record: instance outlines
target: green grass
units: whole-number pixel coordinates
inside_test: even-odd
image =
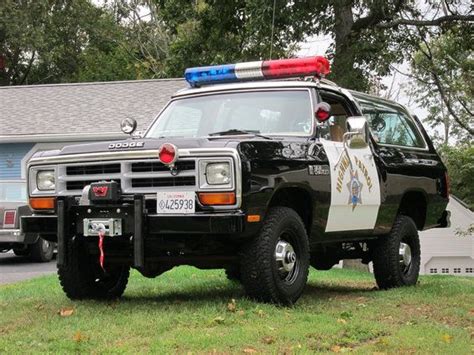
[[[422,277],[417,287],[377,292],[371,275],[348,270],[334,270],[327,272],[311,272],[309,283],[304,294],[295,307],[289,308],[257,303],[246,299],[240,285],[226,280],[223,271],[202,271],[189,267],[179,267],[153,280],[144,278],[134,271],[124,296],[121,300],[112,302],[81,301],[75,302],[68,300],[62,292],[55,275],[0,287],[0,353],[64,353],[68,352],[95,353],[135,353],[139,352],[166,353],[307,353],[336,351],[383,352],[458,354],[473,354],[474,322],[474,279],[448,276]],[[71,307],[75,312],[69,317],[59,316],[59,310]],[[235,311],[229,305],[235,299]]]

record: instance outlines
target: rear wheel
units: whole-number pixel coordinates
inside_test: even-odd
[[[105,273],[101,268],[98,262],[91,257],[88,252],[85,244],[79,239],[75,239],[68,242],[66,258],[66,265],[58,267],[58,274],[63,290],[70,299],[114,299],[120,297],[125,290],[129,276],[129,266],[119,265],[111,265],[107,267]]]
[[[48,262],[52,260],[54,252],[54,244],[39,237],[37,241],[29,246],[29,254],[31,259],[36,262]]]
[[[388,289],[396,287],[416,285],[419,276],[421,252],[418,232],[414,222],[410,217],[399,215],[396,220],[389,235],[380,238],[376,243],[373,253],[373,262],[374,274],[377,284],[380,289]]]
[[[241,279],[248,296],[261,301],[287,305],[295,303],[301,295],[306,284],[309,268],[309,250],[307,234],[302,220],[294,210],[286,207],[274,207],[269,212],[258,236],[243,248],[241,258]]]

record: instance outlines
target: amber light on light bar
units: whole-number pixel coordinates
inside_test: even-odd
[[[216,192],[210,193],[207,192],[203,193],[198,193],[199,199],[202,205],[233,205],[236,203],[236,199],[235,192]]]
[[[55,203],[56,199],[53,197],[33,197],[29,199],[30,208],[31,207],[32,209],[39,210],[54,209],[55,207]]]

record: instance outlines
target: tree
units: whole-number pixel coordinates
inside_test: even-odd
[[[474,58],[472,54],[473,48],[472,41],[466,40],[472,36],[472,26],[456,26],[428,40],[423,40],[419,45],[418,50],[414,55],[411,62],[411,76],[415,81],[411,87],[410,94],[414,95],[421,107],[429,107],[429,114],[426,120],[433,127],[440,125],[444,125],[444,144],[448,144],[448,138],[456,137],[458,142],[471,142],[474,135]]]
[[[115,80],[135,77],[133,66],[129,66],[128,54],[118,44],[122,40],[123,30],[106,10],[97,7],[87,0],[68,1],[64,0],[3,0],[0,4],[0,85],[70,82],[88,80]]]
[[[438,15],[443,2],[437,1],[418,2],[405,0],[367,0],[363,1],[349,0],[319,0],[314,2],[314,15],[319,14],[318,21],[315,22],[314,33],[331,35],[334,40],[334,46],[330,49],[334,54],[332,78],[340,85],[358,90],[368,90],[372,84],[370,80],[374,73],[379,76],[390,74],[392,63],[402,63],[406,58],[408,53],[413,50],[422,38],[426,36],[425,28],[445,26],[462,21],[474,21],[474,16],[469,13],[470,9],[462,6],[462,1],[455,0],[449,1],[450,5],[448,14],[442,16]]]
[[[312,24],[312,14],[304,10],[310,7],[299,2],[275,1],[275,11],[273,11],[273,1],[262,0],[205,1],[201,0],[193,1],[181,0],[155,0],[159,5],[162,16],[172,38],[169,49],[169,56],[166,61],[167,75],[172,76],[182,76],[186,67],[208,64],[220,64],[239,61],[261,60],[286,56],[294,52],[298,43],[303,40],[305,33],[302,29]]]

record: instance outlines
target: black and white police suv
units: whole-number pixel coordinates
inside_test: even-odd
[[[65,293],[72,299],[119,297],[124,292],[131,266],[147,277],[155,277],[178,265],[192,265],[202,269],[225,268],[228,277],[241,282],[248,296],[261,301],[288,304],[295,303],[304,290],[310,265],[320,270],[328,270],[342,259],[361,259],[365,263],[373,262],[375,278],[380,289],[412,285],[417,282],[420,265],[420,247],[418,231],[448,225],[448,180],[445,168],[420,122],[397,103],[341,88],[321,78],[330,71],[325,57],[308,58],[264,61],[187,69],[185,76],[191,87],[174,95],[143,136],[121,141],[71,146],[35,155],[28,165],[29,203],[35,214],[22,218],[23,230],[58,243],[58,275]],[[122,122],[122,131],[132,134],[137,122],[128,119]],[[291,77],[309,77],[313,80],[287,80]]]

